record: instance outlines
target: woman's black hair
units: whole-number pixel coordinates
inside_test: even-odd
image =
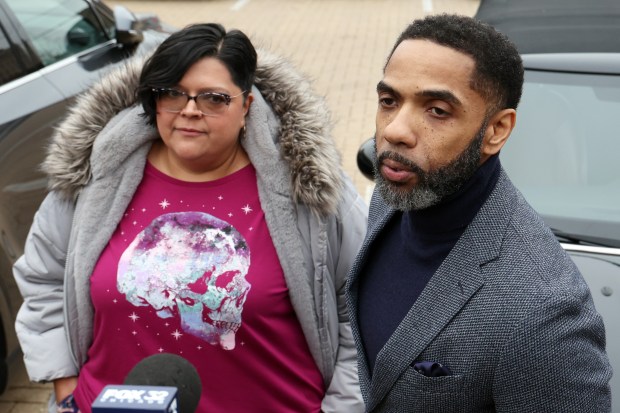
[[[205,57],[213,57],[218,59],[228,70],[234,83],[247,95],[250,91],[254,81],[257,62],[257,54],[249,38],[242,32],[238,30],[226,31],[222,25],[215,23],[202,23],[190,25],[172,34],[163,42],[159,46],[154,53],[146,62],[142,70],[137,91],[137,99],[142,105],[144,109],[144,115],[150,125],[156,125],[156,107],[155,94],[152,89],[157,88],[173,87],[177,85],[191,66]]]

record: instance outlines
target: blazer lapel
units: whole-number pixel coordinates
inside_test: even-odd
[[[484,283],[480,273],[480,263],[454,251],[453,250],[428,283],[423,291],[378,355],[371,381],[370,390],[370,411],[374,408],[387,394],[399,377],[461,309]]]
[[[360,343],[362,342],[360,334],[357,315],[358,301],[358,283],[360,271],[364,266],[368,252],[377,236],[396,212],[380,202],[381,207],[374,211],[371,210],[369,216],[369,227],[364,241],[356,258],[347,278],[346,295],[347,306],[351,310],[349,313],[349,320],[358,351],[358,371],[361,388],[365,403],[368,403],[367,397],[370,387],[370,371],[364,351]]]

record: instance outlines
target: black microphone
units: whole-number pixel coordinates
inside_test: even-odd
[[[202,385],[199,375],[194,366],[187,360],[180,356],[167,353],[151,355],[139,362],[126,376],[123,386],[106,386],[97,398],[93,406],[93,413],[114,412],[120,412],[128,408],[123,399],[114,395],[127,396],[133,404],[134,409],[138,406],[142,406],[146,409],[151,406],[152,410],[131,410],[137,412],[175,412],[178,406],[178,413],[194,413],[199,403]],[[159,396],[158,403],[152,403]],[[143,399],[138,401],[138,395]]]

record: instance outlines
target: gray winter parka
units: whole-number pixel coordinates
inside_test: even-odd
[[[340,167],[340,158],[330,135],[330,121],[325,102],[313,93],[308,82],[283,60],[260,49],[253,99],[242,143],[256,169],[260,201],[283,269],[291,300],[313,357],[322,374],[327,390],[322,406],[324,412],[362,412],[364,408],[359,389],[355,346],[352,338],[344,296],[345,278],[365,235],[367,208]],[[48,175],[50,191],[36,215],[22,256],[14,265],[14,274],[25,301],[17,316],[16,327],[30,380],[45,381],[78,375],[92,340],[93,310],[90,298],[89,279],[97,259],[115,230],[140,181],[151,144],[158,137],[156,129],[145,124],[141,106],[136,106],[134,95],[144,57],[133,58],[113,71],[80,98],[53,138],[43,166]]]

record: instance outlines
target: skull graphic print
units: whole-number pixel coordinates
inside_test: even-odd
[[[117,275],[117,288],[134,306],[151,306],[160,318],[179,317],[182,329],[186,332],[227,350],[235,349],[235,333],[241,327],[243,306],[251,286],[246,278],[250,263],[250,252],[244,237],[227,222],[203,212],[166,213],[155,219],[139,233],[122,255],[119,263]]]

